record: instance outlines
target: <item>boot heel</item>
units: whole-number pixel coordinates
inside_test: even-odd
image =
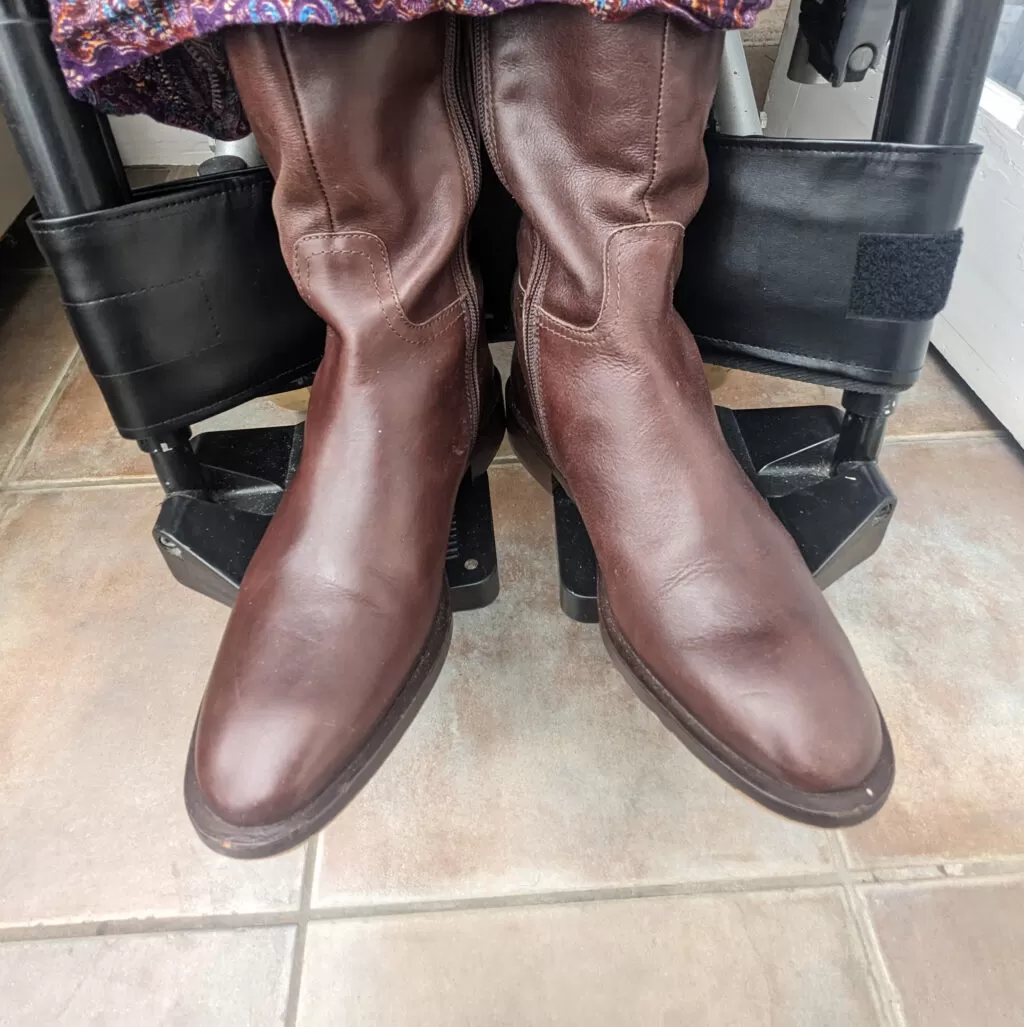
[[[500,376],[496,370],[492,382],[481,398],[481,416],[476,442],[456,498],[446,554],[446,574],[453,610],[457,612],[479,609],[492,603],[500,592],[500,583],[488,476],[487,471],[499,449],[505,433],[505,421]]]
[[[569,618],[577,622],[592,624],[599,622],[598,592],[598,565],[596,555],[581,516],[573,501],[557,481],[553,489],[554,516],[558,564],[560,608]]]
[[[481,398],[481,418],[474,450],[471,455],[467,475],[472,482],[485,475],[498,452],[505,435],[506,427],[505,411],[503,403],[500,373],[495,369],[491,386]]]
[[[529,409],[523,380],[517,363],[513,363],[513,368],[506,391],[507,430],[513,450],[528,472],[553,498],[561,609],[570,619],[583,623],[598,623],[598,568],[596,555],[581,516],[573,500],[558,480],[531,419],[525,412]]]
[[[527,413],[529,408],[517,362],[513,362],[513,367],[506,389],[506,420],[508,437],[514,453],[531,476],[549,493],[553,493],[556,484],[553,468],[544,451],[543,444]]]

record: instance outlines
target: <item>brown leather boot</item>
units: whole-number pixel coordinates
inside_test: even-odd
[[[438,677],[453,626],[443,567],[455,497],[463,475],[483,473],[503,435],[500,387],[480,336],[479,300],[466,256],[465,233],[477,190],[479,150],[460,75],[456,23],[445,15],[410,23],[339,29],[253,27],[227,33],[229,59],[248,115],[276,182],[274,205],[284,254],[302,295],[328,324],[326,352],[311,393],[301,464],[245,576],[199,714],[184,785],[188,811],[202,839],[214,849],[239,858],[269,855],[293,846],[324,826],[364,785],[399,739]]]
[[[569,6],[537,6],[478,22],[475,31],[475,70],[484,137],[496,170],[523,209],[515,306],[518,319],[518,361],[507,397],[509,431],[519,455],[540,481],[559,481],[578,506],[599,559],[601,628],[613,660],[631,685],[671,730],[717,773],[766,806],[806,823],[833,826],[857,823],[881,808],[893,781],[893,754],[887,731],[852,650],[792,541],[731,456],[718,427],[695,341],[673,307],[672,292],[680,269],[684,229],[704,198],[707,174],[702,139],[718,77],[722,37],[696,33],[667,15],[643,14],[617,24],[604,24]]]

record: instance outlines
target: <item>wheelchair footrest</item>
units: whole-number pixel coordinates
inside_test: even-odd
[[[282,427],[203,433],[191,443],[202,467],[207,493],[174,492],[165,497],[153,534],[173,576],[182,584],[229,606],[233,603],[245,571],[299,462],[304,426]],[[500,589],[488,478],[484,475],[472,481],[467,477],[460,486],[449,536],[446,569],[454,611],[482,608],[494,601]]]
[[[827,587],[878,551],[896,508],[896,497],[875,462],[850,463],[832,467],[843,417],[841,410],[823,406],[734,411],[718,407],[719,422],[733,454],[796,542],[808,566],[823,589]],[[573,619],[589,624],[597,621],[597,560],[579,512],[564,491],[555,485],[554,504],[561,607]]]

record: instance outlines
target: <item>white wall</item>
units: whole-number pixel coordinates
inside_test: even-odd
[[[932,342],[1018,441],[1024,444],[1024,101],[992,81],[986,87],[973,139],[986,148],[967,201],[964,217],[965,245],[948,306],[935,325]]]
[[[212,155],[212,143],[207,137],[156,123],[146,115],[111,118],[113,132],[124,163],[129,166],[152,165],[197,165]]]

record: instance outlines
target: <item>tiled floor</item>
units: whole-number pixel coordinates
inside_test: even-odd
[[[829,590],[874,682],[898,748],[899,777],[891,802],[877,821],[849,833],[815,832],[776,818],[726,788],[663,731],[611,669],[595,632],[561,617],[555,591],[549,502],[506,453],[491,474],[504,590],[494,607],[458,617],[452,658],[420,717],[376,779],[315,845],[272,861],[241,865],[207,853],[190,832],[179,789],[191,723],[227,612],[173,583],[148,535],[161,497],[145,459],[115,434],[65,324],[47,274],[23,274],[0,291],[0,1025],[205,1025],[647,1025],[1007,1025],[1024,1023],[1024,789],[1024,460],[937,358],[894,419],[884,463],[902,502],[882,554]],[[734,406],[831,401],[827,390],[732,373],[716,398]],[[294,418],[265,400],[220,419],[235,425]]]

